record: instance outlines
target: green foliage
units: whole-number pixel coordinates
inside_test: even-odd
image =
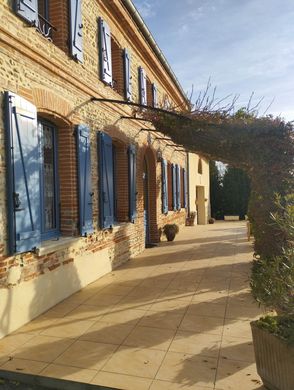
[[[241,219],[244,219],[247,213],[248,209],[248,205],[250,193],[250,181],[247,174],[243,170],[229,166],[226,171],[223,178],[223,189],[222,193],[223,201],[223,207],[224,215],[239,215]]]
[[[164,224],[163,231],[165,235],[166,235],[170,233],[175,233],[176,235],[179,231],[179,228],[177,224],[166,224],[165,226]]]
[[[215,161],[210,161],[209,165],[210,173],[210,195],[211,213],[212,217],[217,219],[221,219],[223,216],[222,190],[222,178],[218,169]]]
[[[254,298],[261,304],[274,309],[279,313],[294,315],[294,195],[290,195],[282,199],[279,195],[276,199],[277,211],[272,216],[272,224],[278,228],[276,230],[279,234],[279,240],[282,246],[281,254],[264,257],[258,255],[253,262],[251,279],[250,284]]]
[[[257,326],[271,333],[276,335],[286,341],[289,345],[294,345],[294,316],[269,316],[269,315],[259,319],[256,323]]]

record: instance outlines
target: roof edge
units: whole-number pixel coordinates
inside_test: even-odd
[[[177,87],[179,91],[182,95],[184,99],[186,104],[190,105],[189,99],[187,97],[180,83],[168,62],[166,58],[159,47],[151,33],[144,21],[139,12],[131,0],[121,0],[146,40],[149,44],[169,75]]]

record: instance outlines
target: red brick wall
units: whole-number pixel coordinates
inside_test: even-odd
[[[79,218],[78,211],[77,164],[77,155],[75,138],[72,127],[67,127],[65,128],[58,128],[58,162],[59,176],[60,198],[60,220],[61,234],[67,236],[78,235],[78,222]]]
[[[54,43],[67,54],[69,50],[68,44],[69,36],[69,11],[68,0],[49,0],[49,20],[52,25],[57,29],[52,31],[52,38]]]
[[[116,215],[117,221],[121,222],[125,222],[129,221],[129,194],[128,183],[129,179],[128,168],[128,162],[127,145],[114,141],[113,143],[115,148],[115,165],[114,169],[115,173],[115,179],[116,205]]]
[[[123,51],[114,38],[111,38],[112,63],[113,81],[113,86],[114,90],[120,94],[122,96],[124,96],[124,82],[123,61]]]

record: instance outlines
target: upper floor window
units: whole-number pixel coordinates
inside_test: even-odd
[[[147,105],[147,98],[148,100],[147,93],[147,79],[145,70],[141,67],[138,68],[139,86],[139,100],[141,105]]]
[[[81,62],[83,61],[83,53],[82,32],[83,26],[81,8],[81,0],[16,0],[15,5],[15,10],[18,15],[35,27],[43,36],[51,41],[68,54],[69,50],[73,58]]]
[[[112,73],[112,85],[114,90],[121,95],[124,96],[124,77],[123,66],[124,68],[123,59],[123,51],[116,40],[112,37],[111,38],[111,51]]]

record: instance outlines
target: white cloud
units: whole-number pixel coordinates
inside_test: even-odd
[[[150,2],[150,1],[146,0],[138,4],[137,7],[139,12],[143,19],[144,18],[149,18],[156,15],[154,14],[156,14],[154,5]]]

